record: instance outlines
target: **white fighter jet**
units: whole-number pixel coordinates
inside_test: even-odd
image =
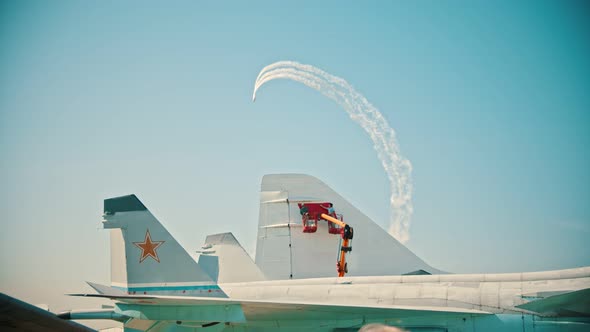
[[[176,241],[134,194],[104,200],[103,227],[111,231],[111,286],[89,283],[97,293],[73,295],[109,298],[115,301],[114,309],[70,311],[59,316],[68,319],[110,319],[123,322],[125,331],[354,331],[368,323],[381,323],[412,331],[590,331],[590,267],[530,273],[486,274],[449,274],[431,267],[319,180],[308,175],[265,175],[262,186],[256,262],[252,260],[230,233],[209,236],[197,262]],[[354,227],[354,237],[346,247],[340,242],[344,234],[340,225],[330,223],[326,215]],[[342,252],[348,253],[347,270],[342,277],[337,277],[336,265],[341,263]]]

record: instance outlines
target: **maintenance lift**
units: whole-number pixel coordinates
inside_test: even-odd
[[[346,254],[352,250],[351,243],[353,236],[353,228],[344,222],[342,214],[336,214],[332,203],[326,202],[321,203],[300,203],[298,204],[302,218],[303,230],[304,233],[316,233],[319,221],[323,220],[328,222],[328,230],[330,234],[341,234],[340,248],[337,263],[337,268],[338,276],[342,277],[348,272],[346,258]]]

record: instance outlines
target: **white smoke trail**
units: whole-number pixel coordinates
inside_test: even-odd
[[[359,93],[348,83],[344,79],[334,76],[315,67],[290,61],[279,61],[263,68],[256,79],[253,95],[253,101],[256,97],[256,93],[261,86],[274,79],[288,79],[296,81],[316,90],[337,103],[347,112],[349,116],[365,130],[372,140],[379,159],[389,179],[391,194],[390,201],[391,211],[389,233],[396,237],[400,242],[405,243],[409,240],[409,228],[413,211],[412,200],[411,163],[401,155],[394,131],[380,112],[363,96]]]

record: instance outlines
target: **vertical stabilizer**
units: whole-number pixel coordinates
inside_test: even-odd
[[[171,293],[182,295],[219,296],[221,292],[210,277],[195,261],[141,202],[134,194],[115,198],[105,199],[104,204],[103,227],[111,230],[111,281],[112,285],[133,294],[138,293],[152,294]]]
[[[216,277],[219,283],[248,282],[265,280],[264,276],[258,267],[231,232],[218,234],[208,235],[199,258],[199,264],[204,267],[209,266],[207,270],[211,275]],[[214,270],[216,265],[217,271]]]
[[[341,214],[345,222],[354,228],[354,239],[352,243],[352,251],[348,257],[348,276],[393,275],[400,275],[422,270],[429,274],[436,274],[442,272],[430,266],[324,183],[312,176],[300,174],[277,174],[263,176],[260,198],[260,211],[256,255],[256,263],[268,279],[293,279],[336,276],[336,262],[338,253],[340,234],[330,234],[327,221],[320,220],[317,225],[317,232],[303,232],[299,203],[325,202],[331,202],[337,214]]]

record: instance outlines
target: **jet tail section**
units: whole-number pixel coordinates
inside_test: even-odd
[[[167,294],[201,296],[226,296],[210,277],[172,236],[134,194],[115,198],[105,199],[104,204],[103,227],[111,230],[111,285],[129,294]]]
[[[256,253],[256,263],[269,280],[280,279],[293,279],[337,276],[336,265],[339,246],[340,235],[332,233],[326,220],[317,221],[317,229],[311,232],[302,226],[302,216],[299,204],[331,202],[336,214],[341,215],[345,222],[354,228],[353,250],[348,257],[348,276],[391,275],[411,274],[421,270],[425,274],[439,274],[443,272],[430,266],[324,183],[312,176],[300,174],[278,174],[263,176],[260,198],[260,211]]]
[[[231,232],[218,234],[208,235],[206,239],[199,258],[199,265],[209,268],[207,270],[212,278],[221,283],[246,282],[266,280],[263,274]]]

